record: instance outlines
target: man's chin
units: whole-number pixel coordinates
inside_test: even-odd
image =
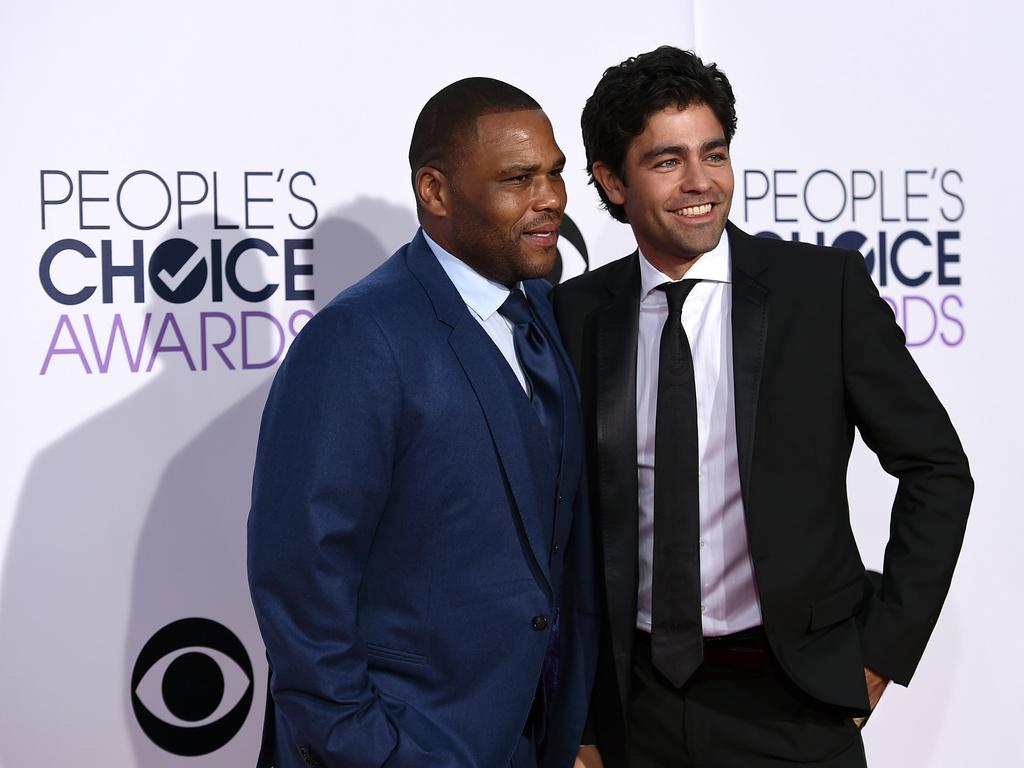
[[[692,231],[681,235],[679,244],[688,252],[703,254],[716,248],[724,235],[724,222],[709,222],[694,231]]]
[[[555,246],[547,248],[537,248],[531,247],[520,252],[521,258],[519,264],[520,280],[544,278],[553,270],[557,259],[557,250]]]

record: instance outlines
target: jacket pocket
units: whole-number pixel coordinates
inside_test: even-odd
[[[426,665],[427,661],[424,655],[416,652],[388,647],[365,641],[364,645],[369,659],[393,663],[396,662],[414,665]]]
[[[825,597],[815,601],[811,605],[811,614],[810,627],[812,631],[835,624],[853,616],[857,613],[864,601],[865,593],[865,585],[862,578],[857,581]]]

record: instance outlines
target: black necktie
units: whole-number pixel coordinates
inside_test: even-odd
[[[560,464],[563,421],[560,380],[554,352],[537,322],[523,292],[517,289],[512,291],[498,311],[513,324],[514,345],[522,368],[531,388],[531,401],[549,441],[556,460],[555,468]]]
[[[657,286],[668,295],[668,316],[661,335],[655,437],[653,578],[652,591],[652,660],[655,667],[678,688],[685,683],[703,660],[703,642],[700,583],[697,407],[693,363],[689,342],[681,321],[681,310],[686,297],[698,280],[684,280]]]

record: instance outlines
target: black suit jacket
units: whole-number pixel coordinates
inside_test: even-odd
[[[944,600],[961,544],[973,490],[966,457],[947,415],[911,357],[889,306],[880,298],[860,253],[748,236],[730,223],[727,228],[732,259],[732,319],[736,424],[740,477],[749,539],[767,639],[783,668],[799,687],[821,701],[862,713],[869,709],[863,671],[865,665],[904,685],[910,681]],[[604,754],[613,759],[624,751],[637,586],[638,514],[636,456],[636,366],[640,279],[636,253],[559,286],[554,293],[556,315],[566,347],[579,375],[586,419],[595,511],[607,602],[607,619],[591,721]],[[869,582],[851,529],[845,478],[856,427],[888,473],[899,478],[880,585]]]

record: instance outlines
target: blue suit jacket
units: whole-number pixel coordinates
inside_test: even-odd
[[[261,427],[248,529],[250,589],[272,671],[266,737],[273,766],[285,768],[311,763],[342,768],[497,768],[507,765],[533,701],[557,610],[560,618],[560,681],[557,698],[549,706],[541,765],[571,766],[586,715],[598,643],[590,525],[586,509],[581,418],[571,366],[559,340],[542,280],[524,286],[568,373],[564,383],[564,446],[561,470],[554,473],[545,435],[510,367],[468,309],[419,233],[415,239],[317,314],[295,339],[270,392]]]

